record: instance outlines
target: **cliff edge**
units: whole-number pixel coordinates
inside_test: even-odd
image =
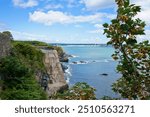
[[[48,85],[46,91],[48,95],[49,96],[50,96],[60,91],[64,91],[63,90],[68,88],[68,84],[66,82],[64,77],[64,73],[62,69],[61,64],[59,60],[58,54],[56,50],[43,50],[42,48],[42,52],[45,53],[44,60],[44,66],[45,64],[47,74],[49,78]]]

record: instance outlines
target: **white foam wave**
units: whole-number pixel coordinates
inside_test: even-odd
[[[68,64],[66,71],[65,69],[65,74],[66,82],[69,83],[70,79],[71,75],[72,76],[71,72],[71,68]]]
[[[77,65],[81,64],[85,64],[96,63],[103,62],[107,63],[113,60],[105,59],[103,60],[95,60],[83,61],[74,61],[69,64],[77,64]]]
[[[72,58],[76,58],[80,56],[72,55],[71,54]]]

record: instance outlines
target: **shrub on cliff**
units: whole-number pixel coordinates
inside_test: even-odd
[[[21,77],[29,73],[29,69],[24,66],[26,65],[22,64],[21,63],[18,58],[10,56],[3,58],[0,60],[0,73],[3,80],[11,79],[15,79],[15,77]]]
[[[26,99],[47,99],[46,95],[37,82],[33,73],[32,73],[30,68],[29,68],[24,64],[18,58],[10,56],[9,56],[0,60],[0,76],[2,81],[3,81],[2,85],[2,89],[0,97],[2,99]]]
[[[64,53],[63,48],[59,46],[53,46],[44,42],[36,41],[16,41],[13,43],[21,43],[25,45],[27,44],[30,45],[40,48],[40,47],[44,47],[45,49],[56,50],[57,51],[59,56],[61,57]]]
[[[82,83],[78,82],[79,83],[76,83],[73,87],[66,91],[62,93],[58,93],[52,97],[52,99],[56,99],[71,100],[92,100],[96,99],[96,97],[94,93],[95,89],[91,87],[86,83]]]
[[[110,25],[106,23],[103,26],[105,27],[104,32],[108,38],[111,38],[108,44],[110,44],[115,48],[115,52],[112,56],[114,59],[119,61],[119,65],[117,67],[118,73],[119,71],[122,75],[122,76],[117,82],[113,84],[113,90],[118,93],[120,93],[122,97],[130,99],[150,99],[150,46],[148,41],[143,42],[139,43],[138,42],[136,38],[137,35],[143,35],[144,33],[145,22],[144,22],[138,18],[135,18],[136,14],[141,11],[141,10],[140,6],[137,6],[133,4],[130,4],[130,0],[116,0],[118,7],[117,14],[117,18],[112,20]]]
[[[64,52],[62,47],[58,46],[53,46],[54,50],[56,50],[58,52],[58,56],[61,57],[64,55]]]
[[[47,46],[47,43],[38,41],[21,41],[21,43],[30,44],[30,45],[39,46]]]
[[[18,57],[22,62],[23,63],[30,67],[34,70],[39,70],[37,69],[41,70],[44,70],[44,66],[43,61],[44,54],[41,52],[42,51],[33,46],[32,45],[20,42],[14,42],[13,45],[13,56]]]

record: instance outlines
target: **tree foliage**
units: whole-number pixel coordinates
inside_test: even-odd
[[[31,69],[29,68],[24,64],[17,58],[15,57],[9,56],[2,59],[1,58],[0,67],[0,72],[1,80],[3,81],[2,85],[2,89],[0,97],[2,99],[23,99],[47,99],[46,95],[42,89],[40,87],[35,78],[35,77],[31,71]]]
[[[141,19],[134,17],[138,14],[137,13],[141,11],[141,7],[133,4],[130,4],[130,0],[116,0],[116,2],[118,6],[117,15],[116,19],[111,20],[111,24],[107,24],[107,23],[103,24],[104,28],[104,34],[106,34],[107,38],[110,38],[110,41],[107,43],[111,45],[115,48],[115,52],[112,56],[114,60],[118,60],[119,62],[117,69],[122,75],[122,76],[117,82],[113,84],[113,90],[116,92],[120,93],[122,97],[130,99],[149,99],[150,97],[150,46],[148,41],[146,41],[139,43],[138,44],[137,35],[142,35],[146,34],[144,33],[145,21],[144,23]]]
[[[40,49],[38,49],[35,47],[29,44],[20,42],[13,42],[13,56],[18,57],[22,62],[23,63],[27,65],[35,71],[39,69],[42,70],[44,70],[44,65],[43,61],[44,55]]]
[[[62,93],[58,93],[52,97],[52,99],[56,99],[71,100],[92,100],[96,99],[95,95],[94,93],[95,89],[91,87],[87,84],[86,83],[82,83],[78,82],[79,83],[76,83],[73,87],[66,91]]]

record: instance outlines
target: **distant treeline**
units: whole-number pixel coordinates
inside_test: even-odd
[[[89,45],[94,46],[109,46],[111,45],[103,44],[82,44],[70,43],[51,43],[51,45],[55,45],[55,46],[59,45],[57,46],[61,45],[59,46],[63,45],[61,46],[74,45],[86,45],[91,46]]]

